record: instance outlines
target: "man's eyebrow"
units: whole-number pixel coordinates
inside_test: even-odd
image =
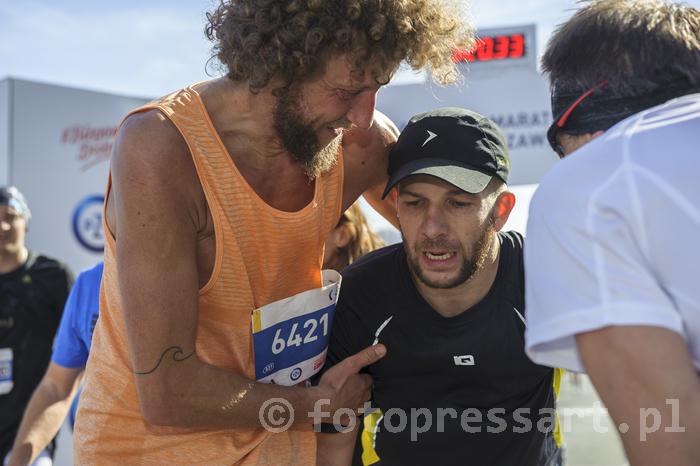
[[[464,196],[471,199],[477,199],[479,194],[474,194],[455,188],[455,189],[448,191],[446,195],[453,196]],[[399,190],[399,194],[406,194],[410,195],[414,197],[423,197],[423,196],[410,190],[409,188],[403,188]]]
[[[409,189],[405,188],[403,188],[398,190],[399,194],[406,194],[410,195],[414,197],[422,197],[421,195],[414,192]]]
[[[471,197],[475,198],[478,197],[478,194],[470,193],[466,192],[457,188],[456,189],[450,190],[447,194],[452,196],[459,195],[464,195],[471,198]]]
[[[341,83],[332,83],[326,80],[322,80],[325,86],[330,89],[342,90],[352,92],[362,92],[367,90],[371,90],[375,88],[375,86],[364,85],[359,87],[352,85]]]

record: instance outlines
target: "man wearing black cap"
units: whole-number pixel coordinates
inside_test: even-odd
[[[361,437],[362,451],[355,457],[355,464],[405,465],[548,465],[560,462],[559,435],[555,433],[555,371],[529,362],[523,348],[525,314],[521,234],[501,231],[516,200],[506,187],[509,165],[506,143],[498,127],[490,120],[473,112],[457,108],[445,108],[412,117],[392,150],[385,196],[395,190],[403,242],[371,253],[345,270],[328,353],[328,368],[365,345],[380,342],[388,348],[386,357],[366,369],[374,381],[373,405],[378,410],[365,415]],[[334,432],[349,419],[325,419],[319,439],[319,466],[350,464],[357,428],[343,434]]]
[[[563,159],[542,181],[530,205],[526,251],[527,300],[530,316],[526,336],[527,352],[536,363],[587,372],[619,429],[629,460],[632,465],[700,465],[700,289],[698,277],[700,250],[694,243],[700,234],[700,182],[700,93],[700,11],[687,5],[656,0],[606,0],[587,3],[553,34],[541,62],[552,86],[552,108],[555,120],[548,134],[552,146]]]
[[[25,244],[25,234],[31,214],[23,195],[14,187],[0,187],[0,464],[11,448],[25,408],[35,388],[41,379],[50,360],[52,343],[72,281],[72,277],[66,266],[54,260],[28,250]],[[48,458],[53,450],[52,444],[47,452],[43,452],[40,457]]]

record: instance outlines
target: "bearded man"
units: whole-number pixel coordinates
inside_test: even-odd
[[[460,19],[467,7],[462,2],[386,0],[224,0],[208,17],[207,33],[227,76],[190,86],[131,112],[117,134],[105,204],[105,263],[100,309],[75,429],[76,464],[142,464],[311,465],[316,458],[315,439],[307,414],[318,399],[330,399],[333,407],[358,407],[369,396],[370,378],[356,372],[384,355],[384,347],[369,348],[327,373],[318,386],[307,388],[302,383],[323,365],[338,283],[327,284],[321,273],[324,239],[336,225],[342,212],[363,193],[389,219],[395,213],[378,198],[386,178],[388,146],[395,141],[395,126],[375,110],[376,93],[405,59],[416,70],[427,66],[440,82],[455,80],[454,50],[473,45],[473,30]],[[283,400],[289,411],[267,424],[262,417],[270,402]],[[329,295],[330,306],[314,307]],[[277,429],[279,421],[292,430]]]
[[[401,134],[390,155],[389,178],[384,197],[396,188],[396,202],[403,242],[371,253],[343,270],[343,286],[331,335],[326,374],[331,373],[343,359],[368,345],[380,343],[386,347],[386,356],[365,370],[374,380],[372,405],[379,409],[365,414],[361,430],[351,415],[320,416],[319,465],[347,466],[351,464],[357,431],[363,430],[354,465],[553,465],[561,463],[561,438],[556,428],[555,398],[560,372],[531,362],[524,352],[525,311],[522,236],[515,232],[501,232],[515,203],[514,195],[506,189],[509,163],[506,141],[494,122],[474,112],[457,108],[445,108],[414,116]]]

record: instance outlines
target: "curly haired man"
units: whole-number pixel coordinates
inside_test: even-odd
[[[342,212],[362,194],[389,219],[396,220],[391,206],[379,200],[387,171],[387,147],[396,140],[396,127],[375,109],[376,94],[404,60],[414,69],[427,68],[440,83],[456,79],[452,51],[473,45],[473,32],[461,18],[467,6],[460,2],[436,0],[236,0],[223,2],[208,16],[207,35],[214,43],[214,53],[227,71],[226,76],[184,88],[130,113],[124,121],[117,136],[105,206],[105,263],[100,310],[76,424],[76,464],[161,464],[310,465],[315,463],[315,440],[309,414],[318,400],[330,400],[330,410],[359,407],[369,396],[371,380],[357,371],[384,356],[383,346],[369,347],[326,372],[316,387],[300,384],[323,365],[337,287],[327,293],[325,275],[321,273],[324,237],[335,227]],[[320,310],[309,303],[309,295],[334,301]]]

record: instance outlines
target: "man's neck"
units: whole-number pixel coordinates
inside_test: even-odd
[[[235,83],[227,78],[218,78],[199,85],[195,87],[201,96],[207,111],[217,132],[226,146],[235,145],[236,151],[229,150],[230,155],[238,162],[239,156],[247,164],[255,165],[261,169],[266,169],[275,164],[280,157],[288,158],[274,129],[273,116],[276,100],[267,87],[256,93],[251,93],[246,83]]]
[[[273,208],[290,212],[296,212],[308,204],[313,198],[315,186],[302,167],[283,149],[273,125],[273,115],[276,98],[271,94],[270,85],[255,94],[250,92],[247,84],[234,83],[227,78],[219,78],[195,86],[202,99],[216,131],[239,172],[260,198]]]
[[[438,289],[429,287],[412,275],[413,280],[420,294],[437,313],[444,317],[453,317],[462,313],[474,306],[486,296],[491,288],[496,277],[499,265],[500,244],[497,235],[493,235],[487,256],[483,265],[463,284],[451,289]]]
[[[0,273],[8,273],[13,271],[25,263],[28,257],[28,252],[27,248],[22,248],[16,252],[6,253],[0,252]]]

